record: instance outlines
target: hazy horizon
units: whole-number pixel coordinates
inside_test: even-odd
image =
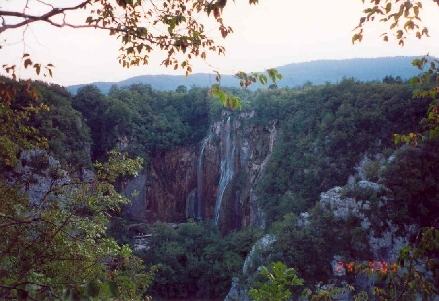
[[[300,62],[288,63],[284,65],[276,66],[273,68],[281,68],[292,65],[297,65],[315,62],[326,62],[343,61],[369,59],[374,59],[397,58],[421,57],[425,55],[410,55],[405,56],[394,56],[372,57],[369,58],[365,57],[359,57],[342,59],[318,59]],[[74,86],[87,84],[100,83],[117,83],[145,76],[181,76],[185,74],[159,73],[161,74],[141,74],[132,76],[115,81],[108,81],[102,80],[90,82],[82,82],[77,84],[67,85],[68,86]],[[215,72],[194,72],[189,75],[190,78],[193,75],[215,75]],[[265,70],[246,70],[249,72],[262,72]],[[232,76],[235,74],[229,73],[221,73],[221,75]],[[281,84],[281,80],[279,83]],[[306,81],[306,79],[303,80]]]

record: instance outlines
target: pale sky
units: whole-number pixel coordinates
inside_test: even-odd
[[[236,0],[236,4],[230,0],[224,12],[224,22],[234,28],[234,33],[223,41],[214,25],[207,25],[210,34],[226,47],[226,56],[218,57],[212,54],[207,58],[208,64],[200,60],[193,62],[193,73],[218,71],[224,74],[231,74],[240,71],[258,71],[291,63],[323,59],[336,59],[393,56],[429,55],[439,56],[439,25],[435,28],[439,7],[432,1],[424,1],[421,16],[424,25],[428,27],[431,37],[417,40],[414,36],[407,40],[404,47],[398,46],[395,41],[383,42],[379,36],[387,29],[384,24],[374,23],[366,27],[365,37],[361,44],[352,45],[351,38],[364,8],[361,0],[260,0],[257,6],[248,6],[248,0]],[[22,41],[23,30],[7,31],[0,35],[0,40],[3,46],[0,50],[0,64],[13,63],[21,65],[20,60],[23,53],[30,53],[35,61],[55,64],[54,76],[50,81],[63,85],[68,85],[101,81],[120,81],[137,75],[156,74],[182,74],[182,72],[160,66],[163,56],[159,50],[151,56],[149,65],[127,69],[122,68],[117,61],[120,44],[114,37],[98,30],[84,29],[54,28],[46,24],[34,24],[24,34],[25,45]],[[25,0],[0,0],[0,10],[23,10]],[[56,3],[80,3],[80,0],[54,0],[45,2]],[[23,78],[34,77],[32,73],[28,73],[21,68],[18,75]],[[77,18],[86,19],[82,16],[71,16]],[[34,13],[40,13],[36,6]]]

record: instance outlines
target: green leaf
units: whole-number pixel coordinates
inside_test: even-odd
[[[213,86],[212,84],[211,91],[212,96],[217,97],[219,96],[220,87],[219,84],[214,84]]]
[[[100,283],[100,288],[102,293],[106,296],[108,297],[112,294],[111,293],[110,287],[108,283],[102,283],[101,285]]]
[[[242,104],[240,99],[237,97],[233,95],[228,94],[230,95],[228,95],[229,98],[230,106],[234,111],[237,108],[241,109],[242,108]]]
[[[174,30],[176,25],[176,21],[175,18],[173,18],[169,21],[168,32],[171,36],[173,31]]]
[[[100,286],[96,282],[93,282],[86,284],[85,289],[86,287],[86,291],[88,295],[88,296],[93,297],[98,297],[100,292]]]
[[[118,297],[119,293],[118,286],[116,282],[112,281],[111,281],[108,283],[111,296]]]
[[[269,76],[273,83],[277,82],[276,81],[276,76],[278,73],[278,71],[276,69],[272,68],[267,70]]]
[[[224,91],[220,90],[218,91],[218,95],[220,103],[224,105],[225,107],[227,104],[227,95]]]
[[[418,84],[418,77],[415,76],[413,77],[409,80],[409,82],[411,85],[415,85]]]
[[[266,85],[267,83],[267,78],[266,76],[261,74],[260,76],[259,74],[259,80],[262,85]]]
[[[358,37],[359,35],[358,34],[354,34],[352,37],[352,44],[356,44],[355,43],[359,38]]]

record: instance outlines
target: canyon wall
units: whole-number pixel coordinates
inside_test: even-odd
[[[127,184],[124,189],[123,194],[133,200],[132,205],[124,210],[129,217],[146,222],[153,222],[158,220],[166,222],[183,222],[189,219],[206,219],[213,220],[220,228],[223,233],[252,225],[258,227],[265,225],[262,211],[258,208],[256,195],[254,189],[272,152],[277,132],[275,119],[265,126],[255,126],[253,120],[255,116],[255,111],[239,112],[223,111],[222,118],[212,124],[204,139],[196,145],[190,145],[163,152],[159,152],[153,155],[143,175]]]

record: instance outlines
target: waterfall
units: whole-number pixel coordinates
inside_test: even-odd
[[[225,139],[224,154],[222,154],[221,163],[221,174],[219,183],[218,188],[218,195],[215,206],[215,210],[214,219],[216,225],[218,225],[219,218],[221,206],[222,201],[225,190],[227,186],[232,179],[234,174],[234,158],[235,146],[232,142],[232,132],[231,119],[229,115],[225,127]]]
[[[202,211],[202,204],[203,182],[203,178],[204,174],[203,169],[203,161],[204,151],[207,144],[211,136],[211,135],[210,131],[207,137],[203,139],[201,146],[200,153],[198,158],[197,171],[197,199],[196,208],[194,208],[195,214],[197,220],[201,220],[203,218]]]

